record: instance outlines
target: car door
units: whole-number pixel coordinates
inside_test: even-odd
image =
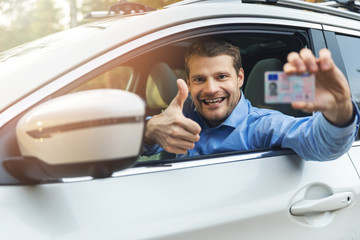
[[[292,151],[287,149],[277,150],[266,149],[248,152],[234,152],[181,159],[176,159],[166,156],[159,159],[143,159],[134,167],[114,173],[111,178],[93,179],[88,177],[73,179],[63,179],[58,182],[27,186],[13,179],[5,170],[1,169],[3,186],[0,187],[0,229],[5,239],[21,239],[28,237],[39,239],[101,239],[278,239],[357,239],[360,234],[358,229],[359,207],[356,203],[359,193],[359,177],[347,153],[335,161],[321,162],[303,160]],[[134,59],[149,59],[147,53],[172,44],[184,43],[189,39],[211,34],[253,34],[296,37],[300,35],[306,46],[317,52],[317,45],[308,39],[322,36],[320,25],[292,21],[261,19],[228,19],[224,18],[207,21],[197,21],[150,34],[133,41],[101,56],[92,64],[86,64],[75,68],[77,75],[70,73],[55,80],[51,86],[45,86],[33,95],[36,103],[45,97],[44,92],[49,93],[54,97],[79,90],[92,79],[101,79],[114,69],[114,60],[122,73],[128,76],[121,84],[146,99],[146,90],[150,66],[138,64]],[[10,136],[2,139],[2,147],[15,139],[11,133],[15,128],[18,117],[14,117],[1,129],[2,133],[6,133]],[[172,66],[181,76],[181,71],[174,62]],[[166,62],[167,57],[158,56]],[[155,110],[163,105],[155,105]],[[249,24],[256,21],[257,25]],[[258,58],[248,58],[254,61]]]
[[[341,60],[339,64],[342,66],[342,70],[346,73],[348,77],[353,99],[355,103],[359,106],[360,102],[359,96],[360,89],[359,82],[360,72],[359,57],[359,53],[360,53],[358,48],[354,48],[351,46],[357,46],[360,42],[360,32],[352,30],[347,29],[343,29],[327,26],[325,26],[326,34],[325,36],[327,40],[331,45],[332,52]],[[359,134],[349,152],[349,155],[359,174],[360,168],[360,164],[359,160],[360,154],[360,149]]]

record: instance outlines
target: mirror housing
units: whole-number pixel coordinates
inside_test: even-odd
[[[135,94],[121,90],[109,89],[99,89],[73,93],[56,98],[43,103],[26,113],[17,123],[16,133],[19,146],[23,159],[5,161],[6,168],[16,177],[25,180],[41,181],[62,178],[86,176],[97,178],[109,177],[114,172],[127,168],[136,162],[142,147],[144,124],[145,104],[143,100]]]

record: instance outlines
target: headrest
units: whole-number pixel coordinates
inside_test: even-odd
[[[275,58],[270,58],[268,59],[263,59],[256,63],[251,72],[246,83],[244,94],[246,98],[250,101],[253,106],[258,107],[266,107],[266,104],[264,102],[264,75],[265,71],[282,71],[283,64],[279,59]]]
[[[168,105],[170,104],[172,100],[176,95],[178,91],[177,85],[176,82],[177,78],[175,74],[171,68],[165,63],[158,63],[153,66],[153,67],[150,72],[150,76],[153,82],[156,86],[163,101]]]

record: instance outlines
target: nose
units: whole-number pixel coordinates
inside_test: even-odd
[[[207,79],[207,80],[205,84],[204,93],[211,94],[213,94],[219,91],[219,89],[220,89],[218,84],[216,80],[212,78],[211,78]]]

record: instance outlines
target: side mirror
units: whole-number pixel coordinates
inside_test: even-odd
[[[142,145],[144,125],[145,104],[143,100],[135,94],[120,90],[108,89],[100,89],[74,93],[59,97],[48,101],[32,109],[19,120],[16,131],[19,147],[22,155],[21,159],[6,160],[5,165],[10,173],[21,180],[33,182],[39,182],[71,177],[90,176],[97,178],[102,178],[111,176],[113,172],[127,168],[135,163],[139,155]]]

